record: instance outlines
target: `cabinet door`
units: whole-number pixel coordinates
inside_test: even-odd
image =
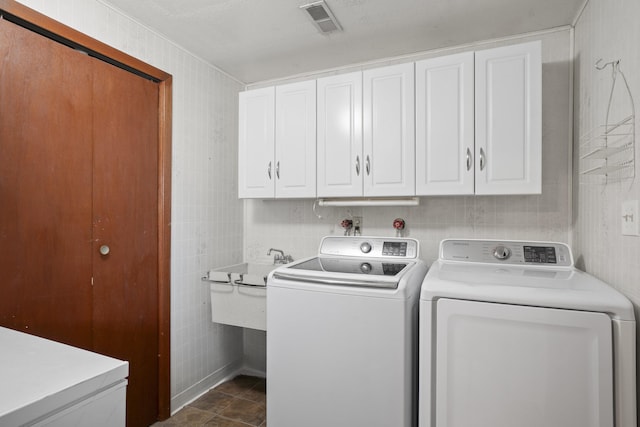
[[[275,167],[274,163],[275,141],[274,125],[275,121],[275,91],[274,87],[259,89],[239,93],[239,157],[238,161],[239,179],[239,198],[274,198],[274,187]]]
[[[473,162],[474,140],[474,55],[472,51],[460,54],[420,61],[416,65],[416,195],[427,195],[474,194],[474,173]]]
[[[275,166],[276,186],[275,195],[280,198],[315,197],[316,193],[316,91],[315,80],[279,86],[276,89],[276,137]]]
[[[364,71],[363,76],[363,114],[364,162],[364,196],[406,196],[415,194],[415,148],[414,63],[408,63]]]
[[[539,194],[541,190],[541,47],[540,42],[528,43],[476,52],[476,194]]]
[[[317,197],[339,197],[362,196],[363,192],[362,181],[363,168],[362,147],[362,72],[351,73],[323,78],[317,80],[318,107],[317,116]]]

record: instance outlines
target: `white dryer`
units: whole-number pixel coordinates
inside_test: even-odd
[[[276,269],[270,274],[267,284],[267,423],[272,427],[414,427],[417,423],[417,339],[418,307],[420,290],[427,267],[419,258],[419,243],[412,239],[369,237],[345,237],[332,236],[323,238],[318,256],[301,260]]]
[[[635,324],[632,303],[621,294],[603,282],[575,268],[570,247],[560,243],[508,241],[446,240],[441,243],[439,258],[431,267],[424,280],[421,292],[420,315],[419,427],[636,427]]]

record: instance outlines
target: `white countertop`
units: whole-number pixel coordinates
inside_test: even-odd
[[[45,416],[57,409],[82,400],[125,380],[128,375],[128,363],[119,360],[38,337],[0,327],[0,425],[18,426]]]

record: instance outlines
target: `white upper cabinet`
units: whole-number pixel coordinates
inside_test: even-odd
[[[304,82],[241,92],[239,98],[239,198],[313,198],[316,194],[316,102],[315,81]]]
[[[239,183],[239,198],[274,198],[274,179],[275,119],[275,90],[273,86],[267,88],[248,91],[239,93]]]
[[[408,196],[415,195],[415,122],[414,63],[408,63],[363,71],[363,148],[364,196],[368,197],[385,196]]]
[[[355,197],[363,195],[362,120],[362,72],[356,72],[317,79],[317,197]]]
[[[459,54],[425,60],[416,62],[416,195],[441,195],[474,194],[474,52],[467,52]]]
[[[316,196],[316,81],[312,80],[289,84],[276,87],[276,106],[275,183],[275,196],[285,198],[312,198]]]
[[[541,42],[533,42],[476,52],[475,60],[476,76],[475,84],[476,126],[476,171],[475,194],[541,194]]]
[[[239,99],[239,197],[244,198],[381,197],[482,194],[541,194],[541,43],[537,41],[474,52],[469,52],[272,87],[242,92]]]

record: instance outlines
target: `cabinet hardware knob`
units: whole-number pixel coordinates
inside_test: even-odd
[[[486,165],[485,153],[483,149],[484,148],[480,148],[480,168],[481,172],[485,167]]]
[[[104,256],[108,255],[110,252],[110,247],[107,245],[102,245],[99,249],[100,254]]]
[[[366,163],[365,167],[367,175],[370,175],[370,158],[368,154],[366,158]]]
[[[356,165],[355,165],[357,176],[361,175],[360,174],[360,163],[359,154],[356,158]]]
[[[279,160],[276,164],[276,175],[277,179],[280,179],[280,164]]]
[[[272,162],[269,162],[268,165],[268,169],[267,171],[269,179],[273,178],[272,177],[271,172]]]
[[[470,148],[467,148],[466,153],[466,165],[467,171],[471,171],[470,170],[472,166],[472,154]]]

